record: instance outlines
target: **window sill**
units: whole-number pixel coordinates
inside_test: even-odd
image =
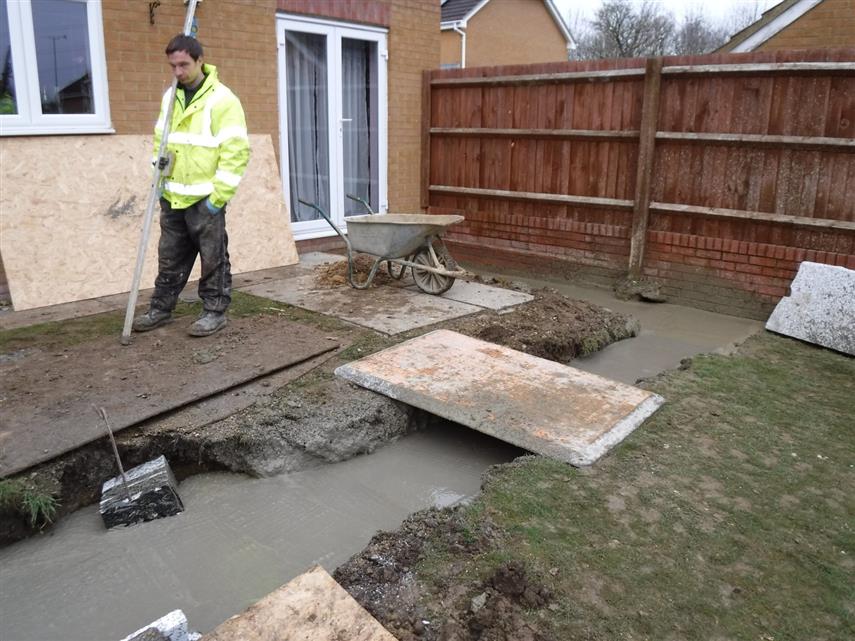
[[[81,135],[104,134],[116,134],[115,130],[110,126],[55,126],[41,127],[37,126],[31,127],[11,127],[7,128],[0,126],[0,137],[28,136],[45,135]]]

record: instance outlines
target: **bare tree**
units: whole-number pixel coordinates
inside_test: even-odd
[[[725,28],[721,26],[711,25],[702,13],[696,11],[687,15],[677,29],[673,43],[672,52],[678,55],[694,55],[712,52],[719,47],[726,41],[728,36]]]
[[[656,3],[646,2],[635,6],[628,0],[606,0],[597,11],[589,29],[579,35],[578,56],[582,58],[608,58],[662,55],[669,51],[676,29],[674,18],[670,13],[664,12]]]

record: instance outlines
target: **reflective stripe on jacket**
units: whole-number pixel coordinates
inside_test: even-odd
[[[219,82],[215,65],[204,64],[203,68],[206,78],[185,110],[184,89],[178,87],[166,149],[176,155],[171,175],[163,181],[163,195],[175,209],[184,209],[207,196],[215,207],[222,207],[233,197],[247,166],[250,152],[245,117],[240,101],[226,86]],[[154,154],[158,153],[168,104],[169,90],[163,96],[159,118],[155,127]]]

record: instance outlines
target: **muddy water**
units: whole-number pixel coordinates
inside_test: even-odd
[[[522,451],[460,427],[439,426],[407,437],[368,456],[269,479],[253,479],[233,474],[207,474],[189,478],[179,486],[187,510],[178,516],[123,529],[104,531],[96,506],[86,508],[64,519],[50,535],[27,540],[0,551],[0,638],[4,641],[117,640],[173,609],[182,608],[195,628],[206,632],[317,562],[330,571],[362,548],[378,529],[393,529],[410,513],[427,506],[448,506],[478,492],[481,474],[489,465],[510,460]]]

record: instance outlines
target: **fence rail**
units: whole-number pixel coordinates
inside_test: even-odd
[[[725,287],[742,289],[769,302],[784,292],[799,259],[808,255],[855,267],[855,49],[642,59],[426,72],[424,81],[422,205],[436,211],[461,210],[476,221],[455,231],[452,240],[473,248],[512,247],[515,252],[544,253],[621,270],[635,277],[649,275],[677,281],[691,272],[705,272]],[[542,234],[557,218],[565,221],[561,229],[596,222],[608,227],[607,255],[600,256],[600,238],[551,240]],[[750,254],[724,262],[712,256],[693,256],[667,242],[675,240],[714,246],[736,242]],[[776,265],[750,251],[777,252]],[[650,261],[644,256],[649,242],[655,243]],[[739,267],[742,262],[759,267],[756,271]]]

